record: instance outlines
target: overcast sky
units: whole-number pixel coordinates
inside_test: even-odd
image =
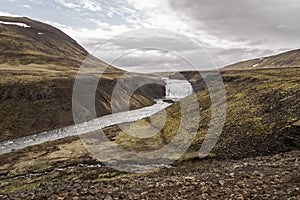
[[[195,40],[205,51],[218,68],[242,60],[270,55],[299,48],[300,44],[300,28],[297,24],[300,20],[300,0],[294,0],[1,0],[0,15],[10,15],[25,16],[48,23],[62,30],[75,39],[90,52],[105,61],[111,60],[125,50],[126,54],[119,58],[114,64],[130,71],[158,71],[191,69],[190,65],[179,56],[184,52],[197,59],[199,52],[193,48],[189,49],[185,43],[185,37]],[[150,35],[155,35],[155,41],[167,46],[173,46],[172,52],[158,49],[138,49],[138,45],[129,45],[119,41],[126,32],[138,30],[142,28],[154,28],[158,30],[169,30],[179,34],[171,40],[172,34],[164,34],[148,31]],[[100,54],[94,50],[102,47]],[[205,67],[213,67],[206,64]],[[183,37],[176,37],[181,34]]]

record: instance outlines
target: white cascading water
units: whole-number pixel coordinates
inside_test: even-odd
[[[170,79],[164,79],[164,80],[166,84],[165,88],[166,92],[165,98],[168,99],[180,99],[188,96],[192,94],[193,93],[193,89],[191,84],[187,81],[186,80]]]

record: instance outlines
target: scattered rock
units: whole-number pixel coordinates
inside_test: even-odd
[[[106,195],[105,199],[103,200],[113,200],[113,199],[110,195]]]
[[[74,169],[65,172],[50,180],[56,181],[60,184],[51,184],[43,183],[43,186],[34,191],[29,190],[4,194],[0,193],[1,199],[46,199],[50,197],[53,199],[71,199],[101,199],[107,200],[118,199],[199,199],[239,199],[300,199],[300,185],[299,180],[300,168],[294,164],[300,159],[300,151],[295,151],[271,156],[222,161],[214,160],[204,160],[169,169],[163,169],[157,172],[139,176],[134,175],[125,179],[124,177],[118,179],[115,175],[111,175],[113,179],[88,181],[84,180],[75,181],[74,177],[88,172],[92,169],[81,169],[81,172]],[[0,186],[0,191],[9,186],[10,182],[6,178]],[[96,170],[104,170],[102,174],[112,173],[112,169],[100,168]],[[21,182],[29,181],[34,182],[35,177],[30,177],[26,179],[19,178]],[[232,173],[232,166],[241,166],[237,168]],[[218,172],[218,179],[215,173],[211,173],[211,169]],[[36,178],[41,181],[41,176]]]
[[[219,179],[219,184],[222,186],[224,186],[225,182],[226,181],[220,180]]]

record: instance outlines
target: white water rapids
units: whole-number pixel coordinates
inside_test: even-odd
[[[165,79],[166,86],[165,91],[166,89],[166,99],[180,99],[188,96],[192,94],[193,93],[193,89],[191,85],[188,81],[184,80],[172,79]]]

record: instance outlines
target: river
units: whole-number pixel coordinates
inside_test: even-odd
[[[28,136],[23,137],[0,142],[0,155],[16,150],[31,146],[72,136],[76,136],[84,134],[104,128],[110,126],[130,122],[149,117],[171,105],[170,103],[165,102],[162,100],[157,100],[157,103],[152,106],[146,107],[140,109],[123,112],[116,113],[108,115],[95,119],[91,121],[65,127]],[[182,80],[164,78],[166,85],[166,92],[165,99],[168,100],[172,99],[176,101],[189,95],[193,92],[192,88],[189,82]]]

